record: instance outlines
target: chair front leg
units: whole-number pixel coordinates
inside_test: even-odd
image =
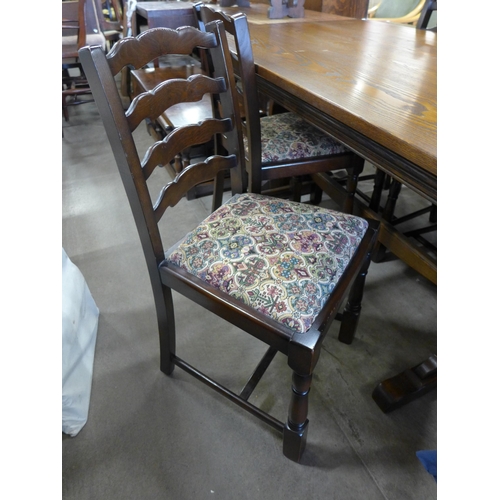
[[[363,170],[365,161],[361,156],[353,155],[350,167],[348,171],[348,176],[346,186],[347,196],[344,203],[342,209],[344,213],[352,214],[353,210],[354,200],[358,183],[359,177]]]
[[[284,429],[283,444],[283,452],[286,457],[295,462],[299,462],[306,444],[308,425],[309,422],[307,418],[308,410],[308,397],[312,380],[312,375],[303,376],[294,372],[292,378],[292,395],[289,408],[288,419]]]

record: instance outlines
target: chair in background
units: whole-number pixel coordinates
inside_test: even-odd
[[[364,282],[370,261],[370,250],[377,236],[377,222],[310,205],[249,193],[240,194],[243,141],[238,127],[239,111],[235,94],[235,83],[223,23],[206,24],[206,33],[189,26],[177,29],[158,28],[146,31],[137,37],[120,40],[107,55],[98,46],[80,49],[80,56],[113,151],[136,223],[148,268],[156,307],[160,342],[160,370],[170,375],[176,365],[283,434],[283,453],[292,460],[299,461],[306,442],[308,397],[314,369],[320,355],[322,341],[345,300],[339,338],[348,343],[352,341],[360,313]],[[216,382],[177,356],[172,289],[269,346],[268,351],[239,395]],[[138,94],[125,112],[114,78],[126,64],[138,68],[166,53],[189,54],[197,47],[210,52],[211,74],[164,81],[152,91]],[[203,181],[214,179],[219,183],[222,171],[231,171],[235,195],[180,241],[175,230],[166,233],[167,226],[179,229],[172,209],[188,190]],[[214,97],[214,117],[176,129],[140,156],[132,132],[147,118],[154,120],[173,104],[199,100],[205,93]],[[292,389],[287,421],[283,423],[247,400],[277,351],[285,355],[292,373]],[[187,167],[171,183],[155,182],[162,177],[156,167],[168,163],[180,151],[211,137],[221,147],[212,157]],[[218,365],[229,350],[224,349],[216,361]],[[166,252],[163,244],[179,241]]]
[[[292,179],[292,198],[296,201],[300,201],[302,193],[301,181],[305,176],[320,172],[327,172],[347,169],[349,173],[346,189],[346,197],[343,210],[350,214],[357,184],[357,179],[363,168],[364,160],[353,153],[343,145],[314,127],[294,113],[290,112],[261,116],[259,95],[257,89],[255,67],[250,36],[246,16],[240,13],[230,17],[208,5],[198,2],[194,7],[201,30],[207,22],[218,20],[223,21],[226,31],[234,37],[235,50],[232,54],[234,73],[237,79],[237,87],[242,119],[241,126],[245,142],[246,168],[248,179],[248,191],[261,194],[264,182],[279,179]]]
[[[73,106],[91,102],[93,99],[80,99],[83,95],[92,95],[79,60],[78,50],[86,45],[98,45],[104,47],[105,39],[98,27],[97,17],[93,0],[62,1],[62,107],[65,120],[69,120],[68,106]]]
[[[94,0],[96,12],[100,28],[106,40],[108,50],[123,36],[124,16],[123,11],[123,7],[120,0],[105,0],[105,3],[100,0]]]
[[[368,18],[373,18],[375,15],[382,2],[381,1],[372,5],[371,2],[370,2],[368,6],[367,15]]]
[[[394,23],[402,24],[415,25],[419,20],[425,4],[427,0],[420,0],[418,3],[411,11],[404,15],[399,17],[390,17],[384,18],[370,17],[371,20],[378,21],[388,21]]]
[[[437,12],[437,0],[426,0],[426,1],[422,9],[421,14],[417,22],[416,29],[427,29],[432,16],[433,12]],[[430,28],[432,29],[437,31],[437,28]]]

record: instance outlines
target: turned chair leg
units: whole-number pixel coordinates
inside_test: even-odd
[[[375,175],[374,186],[372,194],[369,205],[369,208],[376,213],[379,211],[382,194],[385,186],[385,182],[387,177],[384,171],[377,169]]]
[[[348,176],[346,186],[347,196],[345,200],[344,204],[342,208],[343,212],[348,214],[352,214],[353,210],[354,200],[358,183],[359,177],[363,170],[364,166],[364,160],[361,156],[354,155],[351,165],[348,171]]]
[[[382,219],[387,221],[390,223],[394,216],[395,206],[401,190],[402,185],[399,181],[393,180],[389,189],[389,192],[385,207],[382,215]],[[375,244],[372,256],[373,261],[377,263],[382,261],[384,259],[386,252],[386,247],[378,241]]]
[[[292,395],[289,408],[288,419],[284,429],[283,444],[283,453],[286,457],[295,462],[299,462],[306,445],[308,425],[309,422],[307,418],[308,410],[308,397],[312,380],[312,375],[303,376],[294,372],[292,378]]]
[[[322,199],[323,190],[315,183],[313,183],[312,186],[310,196],[310,203],[314,205],[318,205],[321,203]]]
[[[300,177],[291,177],[290,180],[291,197],[292,201],[300,203],[301,202],[302,190],[303,185],[302,184],[302,178]]]
[[[361,305],[362,301],[366,277],[370,263],[371,255],[368,253],[362,268],[352,286],[349,294],[347,303],[342,315],[342,319],[338,338],[341,343],[350,344],[353,342],[359,319],[362,307]]]

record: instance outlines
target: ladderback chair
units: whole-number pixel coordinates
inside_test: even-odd
[[[308,396],[314,368],[319,358],[322,341],[345,300],[339,338],[346,342],[352,341],[359,317],[364,283],[377,230],[376,222],[318,207],[251,193],[237,193],[166,252],[162,241],[178,239],[163,232],[166,228],[178,225],[174,217],[161,217],[176,205],[186,191],[201,181],[217,178],[226,168],[236,175],[241,168],[242,139],[236,124],[240,114],[236,103],[234,78],[223,23],[206,24],[206,33],[190,26],[176,29],[157,28],[120,40],[107,55],[98,47],[84,47],[80,53],[134,216],[148,268],[156,308],[160,345],[160,369],[168,375],[178,366],[283,434],[283,453],[292,460],[299,461],[306,442]],[[177,355],[172,290],[195,302],[269,346],[267,353],[239,395],[213,380]],[[135,69],[166,53],[189,54],[195,47],[209,51],[213,69],[210,74],[165,81],[152,91],[137,95],[125,111],[114,78],[126,64]],[[147,118],[154,119],[177,102],[196,101],[206,94],[214,96],[213,118],[178,128],[140,155],[132,132]],[[247,401],[254,388],[277,351],[286,356],[292,372],[292,387],[288,417],[285,423]],[[183,170],[174,180],[159,188],[159,196],[149,191],[151,175],[187,146],[214,136],[220,147],[214,155]]]
[[[242,118],[241,126],[245,140],[246,168],[248,176],[248,191],[261,194],[263,182],[275,179],[294,178],[319,172],[325,172],[348,169],[349,175],[346,187],[346,200],[342,209],[350,214],[359,176],[363,169],[364,160],[353,153],[340,143],[307,122],[296,114],[289,112],[263,116],[259,113],[260,105],[251,40],[246,16],[241,13],[230,16],[218,11],[216,7],[198,2],[193,6],[201,30],[205,23],[216,20],[223,21],[227,33],[234,37],[234,50],[232,54],[234,73],[237,79],[237,88]],[[300,201],[300,182],[296,182],[297,187],[292,198],[296,201]]]
[[[101,30],[106,40],[109,49],[110,47],[123,36],[124,17],[123,12],[123,7],[120,0],[107,0],[104,4],[102,0],[93,0],[95,4],[95,8],[98,21]]]

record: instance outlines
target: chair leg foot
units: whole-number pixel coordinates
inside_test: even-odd
[[[171,290],[163,286],[162,295],[157,297],[157,312],[159,332],[160,354],[160,370],[168,376],[173,372],[175,365],[174,359],[176,346],[175,337],[175,320]]]
[[[290,428],[288,424],[285,426],[283,436],[283,454],[289,459],[297,463],[299,463],[306,445],[308,426],[309,421],[307,419],[301,431],[295,431]]]

